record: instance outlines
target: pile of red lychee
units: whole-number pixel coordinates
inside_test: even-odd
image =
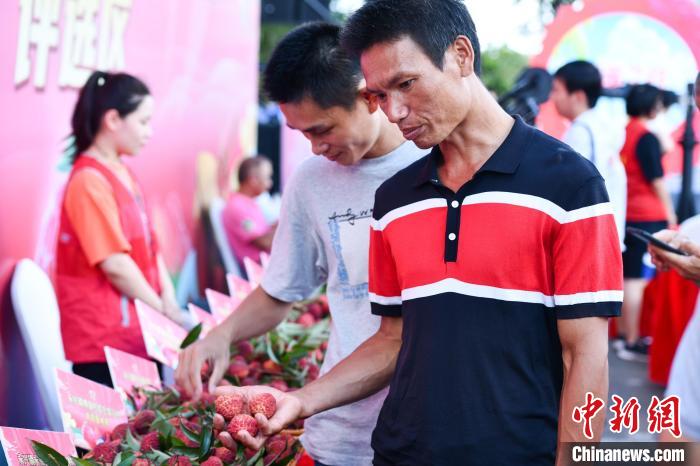
[[[247,431],[251,436],[255,437],[258,432],[258,424],[254,416],[259,413],[263,415],[268,419],[272,417],[276,410],[276,400],[273,395],[266,393],[261,393],[253,396],[248,400],[239,394],[223,395],[216,397],[215,406],[216,413],[220,414],[228,423],[226,429],[231,436],[235,438],[240,430]]]

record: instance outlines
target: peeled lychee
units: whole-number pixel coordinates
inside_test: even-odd
[[[274,414],[276,410],[276,400],[273,395],[266,393],[262,393],[254,396],[249,400],[249,406],[251,415],[253,416],[258,413],[263,414],[267,419],[271,418]]]
[[[243,413],[245,408],[245,401],[242,396],[234,394],[235,395],[224,395],[216,397],[215,408],[216,412],[224,417],[227,421],[230,420],[237,415]]]
[[[227,428],[227,430],[232,437],[236,438],[239,431],[243,430],[248,432],[251,436],[255,437],[258,431],[258,425],[256,420],[252,416],[245,414],[238,414],[231,420]]]

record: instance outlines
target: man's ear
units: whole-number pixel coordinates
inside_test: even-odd
[[[459,66],[461,76],[466,77],[474,73],[474,63],[475,53],[471,42],[469,38],[463,35],[459,35],[452,44],[451,48],[457,61],[457,65]]]
[[[359,96],[363,102],[368,106],[369,113],[373,113],[378,110],[379,106],[378,100],[377,96],[364,89],[364,90],[359,91]]]
[[[109,109],[104,115],[102,119],[102,123],[105,128],[111,130],[116,130],[121,122],[121,117],[116,109]]]

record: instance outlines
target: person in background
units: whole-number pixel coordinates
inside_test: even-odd
[[[180,324],[185,320],[175,298],[174,289],[158,247],[141,188],[123,159],[136,155],[151,137],[151,118],[154,107],[154,100],[145,84],[131,75],[94,72],[81,90],[72,117],[72,135],[74,139],[74,160],[62,203],[56,255],[56,289],[61,321],[61,329],[66,358],[73,363],[73,373],[112,386],[104,352],[104,345],[148,358],[134,304],[137,298]]]
[[[696,442],[700,441],[700,372],[698,366],[700,359],[700,313],[697,306],[688,324],[675,354],[666,391],[666,396],[674,395],[679,397],[681,401],[680,422],[683,435],[680,440]],[[661,270],[675,269],[685,278],[693,281],[700,286],[700,246],[677,232],[668,230],[664,230],[655,234],[657,238],[667,243],[686,252],[689,256],[682,256],[651,246],[649,248],[654,264]],[[698,73],[695,83],[694,94],[696,106],[700,109],[700,73]],[[675,440],[666,434],[659,441],[670,441]]]
[[[222,220],[229,242],[239,264],[243,265],[243,259],[247,257],[259,263],[261,252],[270,252],[277,224],[270,225],[265,218],[263,211],[256,201],[257,197],[271,189],[273,171],[272,164],[268,158],[260,155],[244,159],[239,166],[238,175],[239,189],[230,196],[222,214]]]
[[[660,140],[647,128],[647,122],[657,115],[661,107],[661,92],[651,84],[633,85],[626,99],[626,109],[630,119],[626,129],[626,139],[621,154],[627,175],[628,184],[627,225],[654,233],[668,227],[674,227],[677,222],[669,193],[665,185],[663,168],[661,163],[662,151]],[[617,348],[617,355],[624,360],[647,361],[648,344],[640,338],[639,329],[641,308],[644,290],[649,280],[644,274],[643,257],[646,251],[646,246],[642,241],[628,235],[625,239],[626,248],[623,254],[624,288],[624,300],[619,330],[625,339],[625,343]]]
[[[555,73],[550,97],[560,115],[572,123],[561,140],[595,165],[604,179],[613,210],[621,247],[624,251],[625,224],[627,195],[627,182],[625,168],[620,158],[620,150],[624,141],[624,131],[606,124],[594,110],[602,91],[602,79],[599,70],[590,62],[581,60],[571,62],[563,66]]]
[[[668,119],[664,117],[672,105],[678,103],[678,97],[676,93],[668,90],[660,90],[660,101],[661,103],[659,111],[655,118],[647,123],[649,129],[660,141],[662,153],[665,154],[673,150],[677,144],[673,137],[673,130]]]

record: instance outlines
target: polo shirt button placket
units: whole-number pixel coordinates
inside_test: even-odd
[[[455,262],[457,258],[458,245],[456,240],[458,236],[460,223],[460,210],[461,202],[457,199],[447,197],[448,210],[447,215],[446,234],[445,253],[444,258],[445,262]]]

